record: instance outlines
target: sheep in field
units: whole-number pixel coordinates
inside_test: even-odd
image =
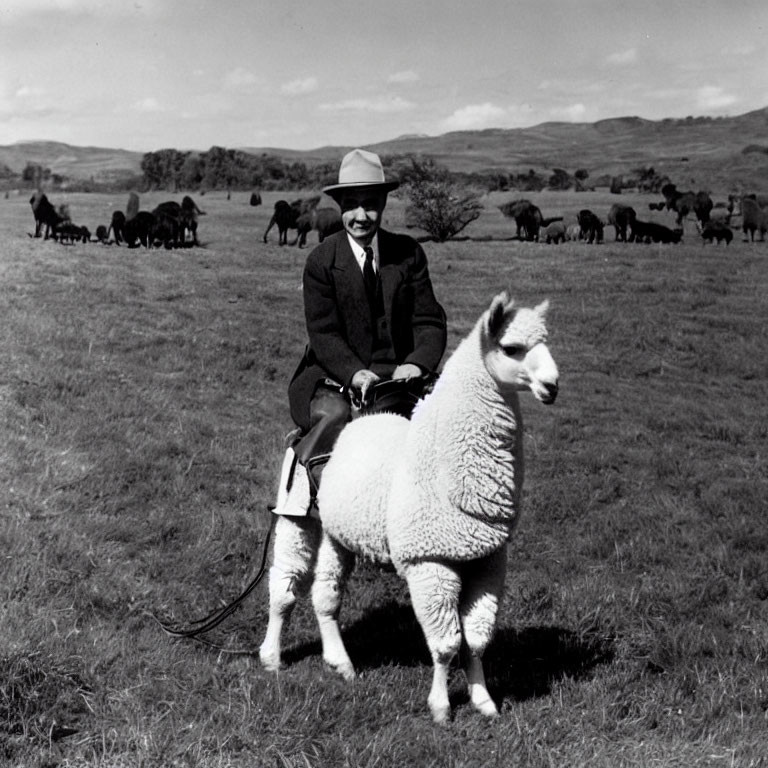
[[[565,237],[566,241],[578,241],[582,239],[582,235],[581,228],[580,224],[576,223],[567,226]]]
[[[435,668],[428,703],[435,722],[449,719],[448,668],[463,642],[469,650],[466,669],[471,704],[485,716],[497,715],[497,707],[488,692],[481,659],[492,638],[505,581],[506,547],[518,520],[523,471],[523,427],[518,392],[530,390],[541,403],[552,404],[558,392],[558,369],[546,345],[545,315],[548,301],[534,308],[517,308],[504,292],[497,296],[447,362],[432,392],[418,402],[410,419],[387,413],[363,416],[351,422],[342,432],[325,469],[318,495],[319,519],[277,517],[269,587],[270,599],[269,622],[259,655],[265,668],[280,669],[281,633],[298,596],[310,590],[322,641],[324,661],[348,680],[356,675],[342,640],[338,620],[346,580],[358,555],[382,564],[391,564],[407,582],[415,613],[425,636]]]

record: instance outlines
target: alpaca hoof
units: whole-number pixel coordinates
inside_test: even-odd
[[[264,669],[271,672],[277,672],[281,669],[280,655],[272,652],[268,650],[260,649],[259,655],[261,664]]]
[[[324,662],[327,666],[342,677],[347,681],[353,681],[356,677],[356,673],[351,662],[341,662],[337,663],[326,658]]]
[[[472,701],[473,706],[481,715],[488,717],[496,717],[499,713],[494,701],[490,697],[477,701]]]
[[[430,704],[430,708],[433,720],[437,724],[442,725],[447,724],[450,720],[451,711],[450,709],[450,705],[434,705]]]

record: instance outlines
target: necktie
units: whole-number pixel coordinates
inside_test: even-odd
[[[370,246],[365,248],[365,260],[363,268],[363,276],[367,295],[372,308],[376,299],[377,285],[377,278],[373,266],[373,250]]]

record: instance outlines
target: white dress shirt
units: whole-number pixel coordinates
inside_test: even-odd
[[[362,273],[365,263],[365,248],[360,246],[349,234],[347,235],[350,246]],[[373,264],[374,272],[378,274],[379,268],[378,235],[376,233],[369,247],[373,248]]]

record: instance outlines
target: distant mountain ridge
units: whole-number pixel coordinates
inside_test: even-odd
[[[635,168],[653,166],[658,173],[668,175],[682,187],[719,188],[737,186],[765,189],[768,185],[768,154],[754,149],[768,146],[768,111],[767,107],[734,117],[649,120],[634,116],[616,117],[589,123],[549,122],[526,128],[459,131],[436,136],[408,135],[365,146],[381,155],[410,154],[428,155],[453,171],[519,173],[531,168],[541,173],[550,173],[553,168],[563,168],[571,172],[583,167],[593,177],[626,173]],[[76,146],[52,141],[25,141],[0,148],[0,163],[20,174],[28,162],[37,163],[69,178],[107,180],[123,175],[139,174],[143,153],[126,150]],[[311,150],[252,147],[238,147],[242,151],[258,155],[265,153],[309,165],[337,162],[351,146],[326,146]]]

